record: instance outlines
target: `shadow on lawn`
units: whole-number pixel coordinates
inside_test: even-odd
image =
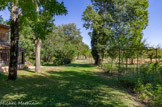
[[[50,64],[46,63],[48,64],[44,64],[41,66],[54,66],[54,64]]]
[[[94,67],[96,65],[90,64],[81,64],[71,63],[73,64],[61,65],[61,66],[74,67]],[[55,66],[52,64],[45,64],[42,66]]]
[[[50,106],[52,107],[57,106],[63,107],[63,106],[84,107],[112,107],[116,106],[117,107],[121,107],[125,106],[123,101],[122,101],[116,97],[115,93],[112,94],[113,90],[121,90],[113,86],[117,82],[113,79],[106,80],[95,75],[92,75],[92,73],[83,71],[84,72],[68,71],[57,72],[51,71],[47,71],[44,75],[40,74],[32,74],[32,76],[20,75],[18,80],[13,82],[5,82],[4,79],[6,79],[6,75],[0,75],[0,101],[7,101],[18,102],[20,101],[25,102],[29,101],[38,102],[38,107],[43,106]],[[73,64],[71,65],[66,65],[69,66],[88,67],[92,65],[82,64]],[[122,95],[118,94],[117,96],[122,98]]]
[[[84,68],[95,67],[95,65],[91,64],[79,64],[74,63],[66,65],[68,67],[83,67]]]

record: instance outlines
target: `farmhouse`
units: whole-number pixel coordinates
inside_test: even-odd
[[[8,70],[9,60],[10,47],[9,38],[9,31],[10,27],[5,25],[1,25],[0,23],[0,71],[5,72],[9,71]],[[25,62],[24,58],[25,54],[25,50],[21,48],[19,48],[19,53],[18,64],[18,68],[23,68],[24,64],[24,60]]]

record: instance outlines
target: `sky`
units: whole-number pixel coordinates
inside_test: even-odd
[[[77,26],[77,28],[80,28],[81,34],[83,37],[83,41],[90,46],[90,38],[88,34],[89,30],[86,30],[83,26],[84,21],[80,19],[82,19],[83,12],[86,8],[87,6],[91,4],[90,0],[57,0],[60,1],[64,1],[64,4],[68,11],[68,14],[65,16],[56,16],[54,24],[55,23],[57,25],[72,23],[75,23]],[[148,9],[149,13],[149,23],[147,28],[143,31],[144,35],[144,37],[142,38],[146,39],[147,43],[151,46],[155,46],[160,45],[162,46],[162,12],[161,14],[162,8],[162,0],[149,0],[149,5],[150,5]],[[0,13],[5,20],[8,20],[10,16],[9,12],[6,10],[2,11]]]

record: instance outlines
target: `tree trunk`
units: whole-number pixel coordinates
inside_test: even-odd
[[[134,63],[134,59],[132,57],[131,62],[132,66]]]
[[[40,58],[41,44],[41,39],[38,38],[36,41],[35,45],[36,47],[36,59],[35,68],[35,72],[40,72]],[[39,11],[38,0],[35,1],[37,2],[36,7],[37,14],[39,17]]]
[[[152,59],[153,59],[151,56],[150,60],[152,63]]]
[[[42,40],[38,39],[35,45],[36,45],[36,61],[35,72],[40,72],[40,55],[41,45],[41,41]]]
[[[128,58],[126,56],[126,72],[128,68]]]
[[[96,56],[95,61],[95,65],[100,65],[102,61],[102,60],[101,56],[97,55]]]
[[[87,56],[85,54],[85,59],[87,59]]]
[[[12,2],[11,13],[11,35],[10,40],[11,38],[10,51],[10,56],[9,67],[9,71],[8,80],[16,80],[17,78],[17,72],[18,56],[18,49],[19,33],[19,10],[18,6],[16,6],[14,2]]]

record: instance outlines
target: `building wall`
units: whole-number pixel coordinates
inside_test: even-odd
[[[0,42],[8,42],[9,40],[9,29],[7,28],[3,28],[5,27],[0,26]]]

